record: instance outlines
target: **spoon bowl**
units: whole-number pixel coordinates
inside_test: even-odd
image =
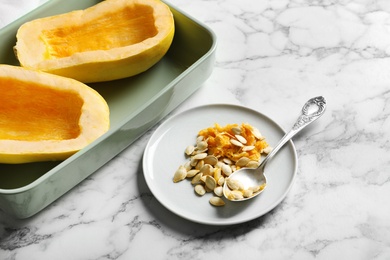
[[[326,101],[324,97],[320,96],[308,100],[303,107],[300,115],[291,130],[284,135],[284,136],[273,149],[264,159],[257,168],[243,168],[232,173],[226,180],[223,187],[223,195],[229,200],[237,202],[238,201],[244,201],[256,197],[266,188],[267,184],[266,174],[264,174],[264,170],[267,163],[284,145],[287,142],[294,136],[304,128],[323,115],[326,108]]]

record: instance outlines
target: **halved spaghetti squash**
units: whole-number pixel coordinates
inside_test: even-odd
[[[82,83],[72,79],[10,65],[0,65],[0,163],[20,163],[55,160],[63,160],[83,148],[106,132],[109,128],[109,109],[107,103],[100,94],[93,89]]]
[[[172,42],[174,34],[174,23],[173,16],[168,6],[159,0],[106,0],[86,9],[34,20],[23,24],[17,32],[17,41],[14,49],[21,66],[39,70],[75,79],[85,83],[106,81],[128,77],[144,72],[158,62],[166,53]]]

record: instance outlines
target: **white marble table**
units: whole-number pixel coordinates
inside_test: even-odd
[[[268,214],[250,222],[227,227],[200,225],[185,220],[168,211],[153,197],[144,180],[141,164],[142,154],[153,129],[82,183],[38,214],[26,220],[15,220],[0,211],[0,259],[207,259],[299,259],[390,259],[390,22],[390,0],[307,1],[298,0],[169,0],[170,3],[211,27],[218,37],[217,61],[212,75],[202,88],[172,113],[174,114],[202,104],[225,103],[239,104],[258,110],[272,118],[288,131],[303,103],[312,96],[323,95],[327,98],[328,108],[325,115],[294,141],[299,157],[298,175],[295,184],[281,204]],[[43,1],[22,1],[0,0],[0,26],[4,26]]]

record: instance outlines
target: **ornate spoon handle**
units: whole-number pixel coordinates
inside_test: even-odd
[[[297,130],[304,127],[319,118],[324,113],[326,106],[326,101],[324,97],[320,96],[311,99],[306,102],[302,109],[302,113],[299,117],[297,121],[294,125],[292,129],[293,130]],[[314,111],[310,111],[310,108],[314,106],[316,106],[316,110]]]
[[[317,119],[322,116],[325,111],[326,107],[326,101],[324,97],[320,96],[311,99],[306,102],[302,109],[301,114],[294,125],[291,130],[284,135],[284,136],[268,155],[260,164],[259,168],[264,168],[266,162],[274,156],[283,145],[304,128]],[[313,111],[313,107],[315,108]]]

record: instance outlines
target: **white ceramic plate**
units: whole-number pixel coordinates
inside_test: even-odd
[[[144,174],[148,187],[159,202],[172,212],[184,218],[198,223],[214,225],[229,225],[241,223],[255,219],[265,214],[274,208],[285,198],[295,179],[297,168],[297,156],[295,148],[292,142],[287,143],[267,165],[266,171],[267,179],[267,186],[263,193],[251,200],[243,202],[231,202],[225,199],[226,205],[222,207],[215,207],[209,204],[209,200],[213,194],[207,193],[202,197],[197,196],[189,180],[184,180],[178,183],[173,183],[172,178],[177,168],[188,160],[183,152],[188,145],[194,145],[197,134],[199,130],[212,126],[216,123],[223,125],[235,123],[248,123],[258,128],[271,146],[275,146],[285,133],[279,125],[261,113],[244,107],[224,104],[217,104],[198,107],[185,111],[170,118],[158,127],[151,137],[144,152],[143,165]]]

